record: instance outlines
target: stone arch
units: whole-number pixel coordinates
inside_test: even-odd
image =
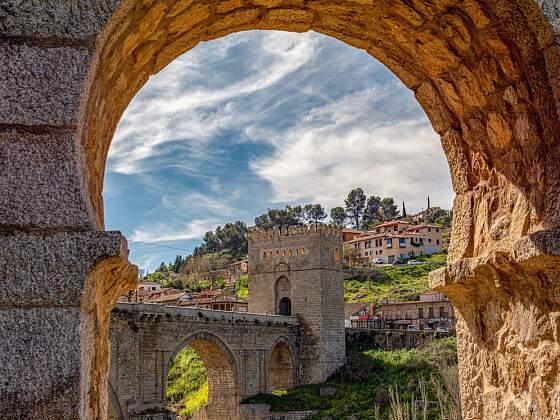
[[[102,186],[105,161],[114,129],[129,101],[151,75],[194,45],[241,30],[260,29],[321,32],[366,51],[393,71],[416,96],[442,140],[456,193],[453,233],[449,250],[450,266],[432,276],[432,285],[450,296],[459,313],[459,342],[465,418],[504,417],[518,409],[524,416],[559,417],[560,386],[549,379],[557,376],[560,353],[558,346],[558,230],[560,226],[560,148],[560,52],[557,1],[547,0],[388,1],[198,0],[163,1],[117,0],[109,3],[93,0],[89,11],[60,1],[54,19],[50,7],[25,8],[15,1],[4,6],[10,22],[2,28],[3,92],[7,92],[0,124],[0,157],[3,169],[0,223],[16,251],[5,252],[6,266],[20,266],[20,256],[40,245],[44,256],[63,248],[69,255],[55,257],[61,266],[72,258],[85,259],[82,249],[53,245],[55,234],[68,245],[89,237],[100,248],[115,245],[111,237],[89,234],[103,228]],[[76,411],[86,406],[85,417],[97,417],[106,377],[102,356],[96,353],[90,364],[84,362],[108,333],[89,316],[81,316],[79,323],[52,340],[63,344],[80,374],[59,383],[81,382],[81,396],[60,396]],[[84,303],[75,297],[34,296],[28,303],[27,296],[54,271],[50,268],[21,270],[12,277],[21,288],[11,288],[4,303],[15,319],[23,307],[41,311],[42,328],[48,330],[47,308],[96,307],[96,294],[84,293]],[[5,338],[7,348],[21,342],[18,327]],[[34,405],[17,401],[24,413],[42,410],[42,399]],[[57,370],[53,365],[37,382],[48,384]],[[24,363],[15,363],[5,376],[19,377]],[[22,384],[14,395],[34,394]],[[524,378],[523,386],[507,372],[515,372]],[[535,367],[534,360],[548,360],[551,365]],[[511,370],[503,359],[516,361]],[[85,289],[83,277],[76,289]],[[61,308],[55,315],[65,317]]]
[[[282,335],[274,342],[269,351],[267,375],[268,379],[268,391],[286,389],[290,389],[297,385],[297,363],[294,350],[291,341]]]
[[[125,418],[117,395],[113,387],[109,381],[108,384],[108,393],[109,401],[108,420],[125,420]]]
[[[277,278],[274,288],[275,295],[274,299],[275,309],[275,314],[280,314],[280,305],[283,299],[287,299],[290,304],[290,313],[291,311],[291,306],[292,294],[290,281],[288,277],[284,275]]]
[[[101,195],[104,164],[113,131],[128,102],[149,76],[198,43],[243,30],[270,29],[301,32],[313,30],[363,49],[386,65],[415,95],[441,139],[449,164],[453,186],[456,193],[453,233],[449,250],[450,267],[433,276],[431,285],[449,295],[459,312],[460,350],[473,357],[462,357],[463,377],[472,377],[474,382],[463,388],[473,390],[465,403],[467,416],[480,416],[485,406],[476,395],[483,394],[485,386],[476,372],[483,367],[474,356],[482,347],[489,350],[488,366],[496,353],[495,335],[501,330],[507,331],[518,318],[510,308],[510,301],[529,309],[533,305],[543,309],[533,316],[533,323],[546,322],[553,330],[554,322],[547,320],[547,313],[560,311],[555,295],[560,293],[559,285],[552,294],[544,295],[538,290],[545,285],[528,263],[549,252],[546,243],[556,237],[554,232],[536,232],[560,228],[560,183],[546,174],[560,174],[560,127],[558,107],[560,100],[560,51],[553,28],[533,0],[516,0],[508,3],[477,0],[428,2],[388,1],[370,5],[352,1],[330,3],[321,1],[257,0],[245,2],[215,1],[182,1],[173,3],[123,0],[97,40],[96,57],[82,101],[79,137],[86,152],[87,182],[97,226],[103,227]],[[526,301],[516,276],[507,277],[521,270],[530,279],[535,300]],[[513,315],[511,319],[499,321],[487,310],[493,305]],[[519,395],[520,390],[508,379],[505,394]],[[544,415],[550,415],[551,405],[538,405]],[[515,251],[521,247],[532,249],[528,254],[520,255]],[[489,315],[482,325],[479,321],[481,312]],[[496,399],[488,393],[488,407]],[[535,376],[535,371],[528,367],[527,376]],[[464,270],[466,258],[470,269]]]
[[[236,419],[239,407],[238,378],[237,362],[229,346],[219,337],[211,332],[201,331],[188,336],[177,345],[165,364],[164,379],[168,376],[169,370],[179,351],[188,346],[195,350],[203,361],[208,373],[208,404],[205,409],[205,414],[209,419],[228,418]]]

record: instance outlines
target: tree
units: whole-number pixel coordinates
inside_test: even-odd
[[[179,273],[183,264],[184,264],[184,261],[181,255],[177,255],[174,263],[172,266],[172,271],[175,273]]]
[[[403,200],[402,207],[402,217],[405,218],[407,217],[406,206],[405,208],[405,203]]]
[[[426,217],[426,223],[432,223],[440,225],[446,227],[451,227],[452,219],[452,213],[439,207],[433,207],[429,213]]]
[[[366,196],[361,188],[356,188],[349,192],[347,199],[345,201],[346,211],[348,216],[353,222],[355,228],[358,229],[360,226],[360,219],[363,213],[365,205],[366,200]]]
[[[320,204],[306,204],[303,208],[303,214],[304,218],[308,223],[312,223],[316,224],[321,223],[327,216],[323,206]]]
[[[273,225],[268,215],[269,214],[265,214],[255,217],[255,226],[258,228],[265,229],[269,229],[273,227]]]
[[[346,220],[347,218],[345,209],[342,207],[335,207],[331,209],[330,214],[331,222],[335,225],[339,227],[344,227],[346,224]]]
[[[389,197],[381,199],[381,216],[384,221],[388,221],[394,219],[399,216],[399,212],[397,206],[394,202],[393,198]]]
[[[367,201],[362,218],[362,229],[367,230],[373,224],[378,222],[382,220],[380,212],[381,206],[381,198],[376,196],[370,196]]]
[[[255,218],[255,223],[257,227],[265,229],[274,228],[282,228],[297,225],[302,225],[304,220],[303,210],[301,206],[296,206],[292,207],[287,205],[284,209],[268,209],[267,213]]]

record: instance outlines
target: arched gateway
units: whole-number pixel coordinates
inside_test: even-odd
[[[104,418],[107,410],[108,332],[109,313],[118,295],[134,286],[135,270],[127,261],[126,241],[119,233],[103,231],[102,183],[106,156],[114,129],[129,101],[152,74],[199,42],[250,29],[315,30],[365,50],[388,66],[415,94],[442,140],[456,193],[453,233],[449,253],[449,266],[432,276],[432,286],[446,293],[457,309],[462,399],[465,418],[560,418],[560,334],[559,330],[560,178],[560,13],[557,0],[335,0],[131,0],[53,1],[33,3],[3,2],[0,44],[0,169],[0,276],[3,280],[0,353],[7,361],[0,364],[0,390],[0,416],[19,418]]]

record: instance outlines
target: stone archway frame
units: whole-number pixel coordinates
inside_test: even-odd
[[[8,22],[2,29],[2,88],[4,103],[0,124],[0,157],[3,170],[0,221],[5,236],[0,237],[8,286],[2,300],[5,331],[2,350],[7,354],[25,341],[48,361],[72,353],[69,370],[62,372],[56,365],[36,366],[38,394],[25,378],[28,360],[15,356],[1,373],[15,380],[2,392],[10,396],[0,409],[56,418],[61,409],[86,418],[103,417],[102,396],[106,387],[106,363],[91,351],[106,339],[106,331],[81,312],[83,307],[92,315],[99,295],[84,293],[82,299],[63,294],[49,295],[53,274],[73,260],[84,261],[88,248],[111,248],[112,238],[97,238],[87,247],[71,247],[103,228],[102,188],[106,157],[115,127],[132,97],[151,75],[200,42],[249,29],[271,29],[301,32],[313,30],[364,50],[387,66],[415,95],[440,137],[448,160],[456,198],[448,267],[433,275],[432,286],[448,294],[457,309],[462,394],[464,418],[499,418],[535,415],[544,418],[560,418],[560,386],[557,381],[560,356],[558,327],[560,286],[558,269],[560,250],[560,120],[560,26],[557,0],[386,0],[153,0],[92,0],[85,9],[60,0],[28,8],[15,1],[3,5]],[[49,331],[63,317],[73,332],[58,327],[55,338],[39,339],[28,330]],[[31,268],[28,255],[53,257]],[[82,391],[79,397],[60,391],[59,384]],[[85,287],[87,275],[80,275],[75,288]],[[54,386],[52,376],[63,376]]]
[[[115,416],[115,420],[125,420],[124,414],[119,400],[117,395],[110,381],[108,383],[108,394],[110,405],[110,406],[109,410],[113,410],[112,411]]]
[[[297,386],[299,383],[299,365],[294,346],[290,340],[286,336],[282,335],[275,340],[269,348],[267,354],[267,388],[270,392],[271,388],[270,377],[270,365],[272,360],[272,356],[275,349],[278,345],[283,345],[287,347],[291,359],[292,369],[292,381],[294,386]]]
[[[560,246],[548,246],[550,242],[559,244],[560,212],[560,152],[559,148],[560,50],[557,33],[533,0],[516,0],[505,2],[496,0],[386,1],[346,1],[252,0],[155,2],[124,0],[97,40],[96,55],[82,99],[79,139],[84,148],[89,192],[97,226],[103,227],[101,192],[105,160],[114,128],[132,97],[153,74],[198,43],[249,29],[269,29],[303,32],[313,30],[368,52],[389,68],[415,95],[440,137],[448,161],[455,193],[453,229],[448,259],[450,265],[433,276],[431,286],[447,294],[457,308],[463,406],[465,418],[500,417],[515,410],[537,412],[543,416],[560,416],[560,386],[549,383],[532,362],[533,344],[528,345],[522,328],[528,315],[536,335],[527,342],[541,342],[551,350],[551,366],[560,364],[558,341],[550,331],[557,331],[555,314],[559,314],[560,283],[542,279],[559,276],[551,266],[560,262]],[[516,359],[539,399],[527,394],[517,379],[509,376],[508,359]],[[509,336],[512,345],[500,348],[499,337]],[[554,20],[554,6],[548,3],[549,19]],[[500,376],[487,366],[502,365]],[[527,284],[531,290],[531,299],[526,298]],[[524,246],[529,252],[518,252]]]
[[[200,331],[189,335],[178,344],[168,358],[163,372],[165,381],[164,396],[167,385],[167,377],[172,364],[179,352],[187,346],[193,348],[202,360],[208,373],[208,407],[212,409],[211,404],[216,402],[212,400],[216,395],[220,396],[220,391],[213,388],[213,380],[212,375],[216,375],[219,372],[226,372],[232,377],[228,379],[230,390],[234,395],[225,395],[230,401],[228,410],[237,410],[240,401],[238,388],[239,380],[238,364],[232,351],[226,343],[217,335],[208,331]],[[218,366],[212,365],[218,360],[211,360],[216,356],[221,359],[224,363]],[[215,355],[209,354],[217,350],[220,355]],[[215,348],[212,349],[203,347],[207,344]],[[235,414],[233,411],[231,418],[236,419]],[[226,393],[228,390],[221,389]],[[221,381],[222,386],[224,381]]]

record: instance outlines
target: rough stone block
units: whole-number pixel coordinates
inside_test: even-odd
[[[0,124],[45,125],[67,125],[75,123],[83,83],[87,73],[93,53],[91,49],[66,47],[58,48],[42,48],[23,45],[1,44],[0,49],[0,67],[2,71],[0,75]]]
[[[125,259],[128,253],[124,237],[118,232],[85,232],[81,233],[62,233],[45,236],[26,234],[0,236],[0,281],[5,289],[0,298],[0,307],[52,306],[79,305],[84,289],[84,283],[94,264],[104,257],[119,256]]]
[[[22,226],[46,228],[56,228],[65,227],[91,229],[94,225],[88,197],[82,190],[81,173],[76,135],[64,131],[48,132],[41,134],[34,134],[12,130],[12,131],[0,133],[0,164],[3,173],[0,179],[0,220],[4,226]]]
[[[71,414],[79,411],[80,384],[80,308],[42,308],[38,309],[0,309],[0,359],[0,419],[51,419],[76,418]]]
[[[98,0],[94,1],[84,0],[69,1],[63,0],[19,0],[3,2],[0,11],[0,33],[4,36],[29,36],[43,38],[66,38],[76,40],[92,40],[99,33],[109,17],[123,0]]]

